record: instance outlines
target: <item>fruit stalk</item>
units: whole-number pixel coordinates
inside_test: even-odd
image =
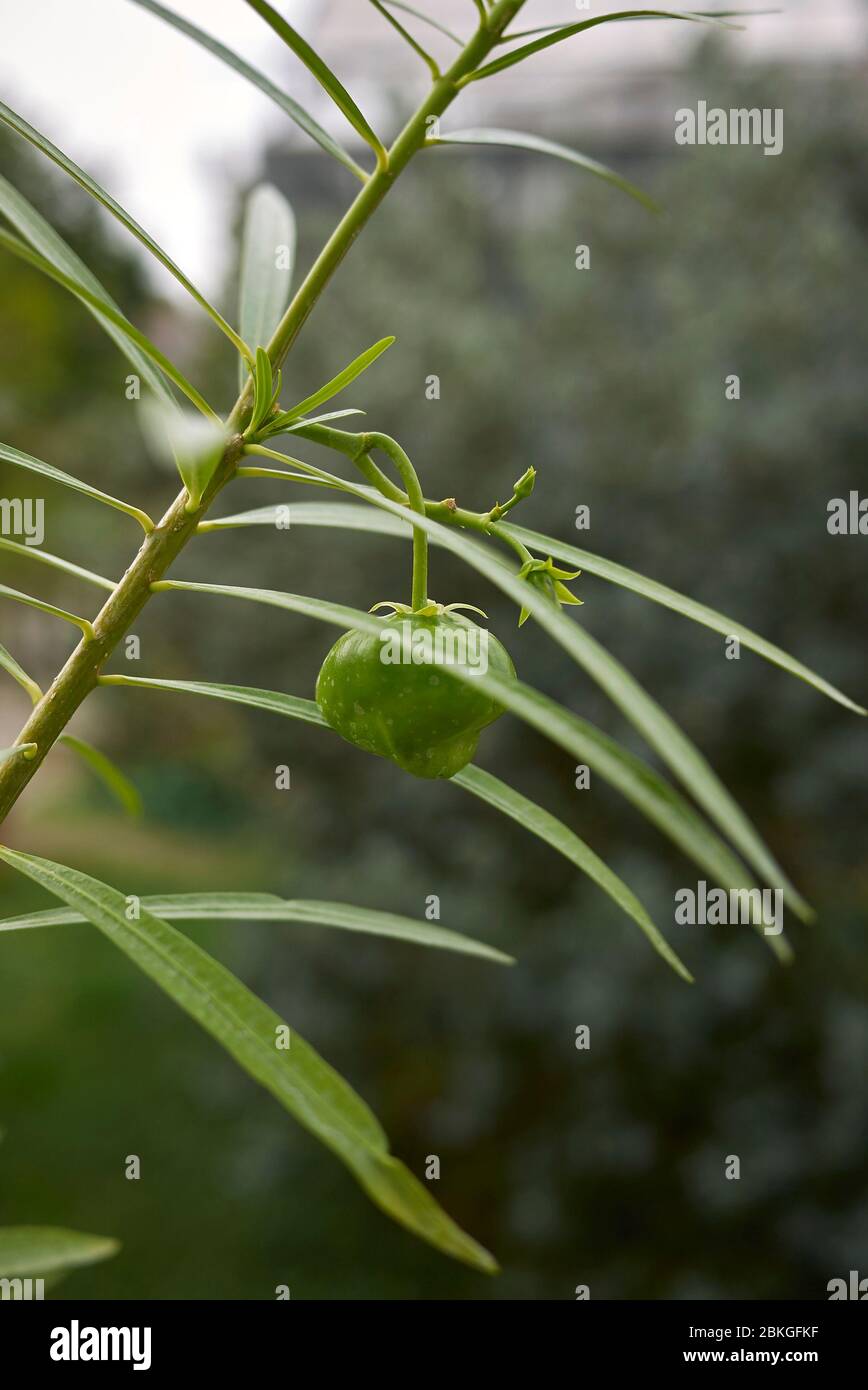
[[[417,473],[405,451],[395,440],[384,434],[375,432],[362,434],[358,453],[369,456],[371,449],[380,449],[393,461],[406,490],[408,504],[413,511],[424,517],[426,512],[425,499]],[[427,558],[428,542],[426,533],[421,528],[413,528],[413,562],[411,608],[416,611],[425,606],[427,599],[428,562]]]

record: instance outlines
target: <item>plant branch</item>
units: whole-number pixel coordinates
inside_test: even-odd
[[[32,757],[11,759],[0,767],[0,824],[8,813],[79,706],[98,684],[101,669],[151,596],[151,585],[160,580],[197,530],[212,501],[235,473],[245,444],[241,434],[249,419],[253,400],[252,377],[242,391],[226,422],[229,443],[196,509],[188,511],[189,498],[186,489],[179,494],[154,530],[148,533],[132,563],[21,730],[15,742],[36,744]],[[499,0],[488,13],[486,21],[469,40],[451,67],[433,83],[427,96],[368,179],[327,242],[299,288],[267,347],[272,366],[279,367],[289,353],[310,313],[356,239],[428,135],[430,118],[442,115],[458,94],[460,81],[478,69],[526,0]]]
[[[499,518],[522,499],[521,493],[515,493],[507,504],[497,505],[488,512],[475,512],[458,506],[453,498],[438,502],[425,498],[415,470],[404,450],[391,437],[375,432],[356,434],[323,426],[311,426],[296,432],[313,441],[326,445],[348,457],[372,486],[384,497],[443,524],[473,531],[499,541],[513,550],[524,563],[535,558],[521,541],[499,524]],[[270,458],[305,471],[297,473],[284,469],[239,467],[236,477],[258,477],[318,485],[340,490],[341,480],[299,460],[260,445],[248,445],[244,453]],[[414,581],[412,606],[415,610],[427,601],[427,537],[419,528],[414,528]],[[408,490],[402,491],[374,464],[369,451],[378,447],[395,462]],[[421,562],[417,562],[416,546],[420,535],[426,542],[424,569],[426,584],[415,583]],[[199,529],[203,531],[219,528],[219,523],[204,522]],[[354,497],[357,491],[348,488]]]

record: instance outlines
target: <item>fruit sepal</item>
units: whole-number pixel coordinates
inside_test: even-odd
[[[487,619],[488,615],[483,610],[470,604],[462,603],[453,603],[446,606],[428,599],[423,607],[413,609],[410,605],[391,601],[381,601],[372,606],[369,611],[373,613],[383,609],[390,609],[395,614],[402,614],[407,616],[424,617],[440,616],[461,610],[474,612]]]

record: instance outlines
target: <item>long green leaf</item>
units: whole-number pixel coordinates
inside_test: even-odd
[[[42,697],[42,691],[36,682],[29,676],[4,645],[0,644],[0,667],[6,670],[29,695],[34,704]]]
[[[468,765],[450,780],[512,819],[532,834],[555,849],[595,882],[621,909],[637,923],[654,948],[682,979],[692,983],[693,977],[655,925],[641,903],[627,886],[584,841],[550,813],[493,775],[474,765]]]
[[[464,40],[458,35],[433,18],[414,7],[399,0],[381,0],[388,7],[401,10],[424,22],[447,37],[460,47],[464,47]]]
[[[260,15],[305,65],[356,131],[378,154],[383,149],[382,144],[354,100],[334,73],[297,31],[264,0],[247,0],[248,4]]]
[[[373,364],[395,341],[395,336],[389,336],[380,340],[358,356],[333,378],[312,394],[287,411],[280,414],[272,423],[271,432],[283,431],[311,410],[315,409],[341,392]]]
[[[465,789],[518,822],[565,857],[588,876],[638,924],[654,947],[681,977],[692,982],[692,977],[658,930],[634,894],[581,839],[553,816],[490,774],[471,766],[452,778],[452,783]],[[119,676],[104,676],[100,683],[204,695],[261,709],[329,729],[315,702],[273,691],[215,683],[178,681]]]
[[[146,533],[154,530],[154,524],[150,517],[143,511],[93,487],[77,478],[16,449],[8,445],[0,443],[0,460],[25,469],[70,488],[128,515],[138,521]]]
[[[720,633],[726,637],[735,636],[745,646],[853,712],[866,716],[868,711],[797,659],[739,622],[679,592],[608,559],[550,537],[511,523],[503,523],[503,527],[532,550],[537,550],[634,592]],[[293,523],[297,519],[293,508]]]
[[[87,1234],[59,1228],[18,1226],[0,1228],[0,1278],[43,1277],[99,1262],[115,1256],[120,1248],[119,1242],[111,1238]]]
[[[301,484],[335,490],[342,490],[336,485],[305,473],[288,470],[274,470],[239,467],[236,473],[237,478],[251,477],[264,478],[273,477],[284,481],[289,480]],[[197,531],[206,531],[210,529],[221,529],[210,527],[208,521],[204,521],[197,526]]]
[[[289,300],[296,243],[296,223],[290,204],[272,184],[262,183],[252,190],[246,202],[241,242],[239,286],[239,327],[244,340],[255,347],[268,344]],[[287,265],[278,265],[278,248],[287,247]],[[244,364],[239,363],[242,386],[246,375]]]
[[[34,249],[61,272],[88,290],[94,298],[117,314],[121,313],[120,308],[89,269],[53,228],[17,189],[0,176],[0,211]],[[142,380],[169,406],[176,402],[160,373],[156,370],[147,356],[117,324],[92,302],[82,301],[126,357]]]
[[[354,503],[330,502],[292,502],[291,507],[291,525],[343,529],[403,539],[412,538],[412,523],[382,512],[378,508],[360,506]],[[280,510],[278,503],[220,517],[210,517],[202,525],[202,530],[226,530],[256,525],[275,526]],[[439,539],[431,537],[432,544],[439,545]]]
[[[365,411],[358,408],[347,408],[339,410],[331,411],[315,416],[303,418],[286,427],[286,433],[298,432],[305,428],[316,425],[322,425],[329,421],[354,415],[366,415]]]
[[[73,161],[17,113],[0,100],[0,121],[27,140],[56,164],[118,220],[174,277],[226,335],[241,354],[250,360],[250,351],[240,337],[154,240],[121,206],[113,197]],[[92,295],[93,306],[106,312],[106,305]]]
[[[92,637],[93,633],[92,626],[88,620],[63,609],[8,586],[0,584],[0,596],[4,597],[34,608],[50,616],[56,617],[78,627],[86,637]]]
[[[726,29],[736,29],[744,26],[726,23],[726,15],[716,16],[700,12],[684,12],[650,9],[638,9],[610,13],[562,27],[510,52],[473,72],[465,81],[470,81],[492,76],[557,43],[600,24],[630,20],[655,19],[672,19],[698,23]]]
[[[18,756],[24,755],[36,749],[37,745],[32,743],[23,743],[0,749],[0,764],[3,764]]]
[[[486,944],[453,931],[399,915],[342,903],[307,900],[284,900],[269,894],[215,892],[142,897],[141,904],[148,912],[168,921],[292,922],[393,939],[411,944],[447,950],[503,964],[514,964],[513,958]],[[6,931],[81,923],[87,919],[81,914],[69,909],[50,909],[0,921],[0,931]]]
[[[504,45],[521,38],[530,37],[540,34],[553,32],[563,30],[570,26],[565,23],[552,23],[554,24],[543,25],[523,30],[504,33],[500,38],[498,42],[502,45]]]
[[[604,180],[636,199],[652,212],[660,212],[659,205],[641,190],[605,165],[561,144],[522,132],[496,128],[471,128],[463,130],[449,132],[425,141],[426,145],[477,145],[510,147],[550,155],[572,164]]]
[[[282,715],[324,727],[328,727],[317,705],[313,701],[283,693],[247,687],[208,682],[175,680],[110,674],[100,676],[99,684],[109,686],[126,686],[143,689],[193,694],[217,698]]]
[[[253,373],[254,389],[254,405],[249,427],[250,433],[255,433],[271,411],[274,400],[274,379],[271,361],[265,348],[259,345],[256,349],[255,368]]]
[[[37,546],[29,546],[0,537],[0,548],[5,550],[22,558],[29,558],[65,572],[96,586],[111,591],[115,589],[115,583],[108,579],[62,558],[45,551]]]
[[[803,663],[741,623],[683,594],[604,557],[518,525],[504,522],[499,525],[528,547],[629,590],[726,636],[736,636],[743,645],[853,712],[864,716],[868,711]],[[411,523],[370,508],[348,503],[303,502],[291,504],[291,525],[340,528],[403,538],[412,537]],[[203,529],[218,530],[258,524],[274,525],[278,507],[272,506],[208,520]],[[431,537],[433,544],[440,544],[439,538]]]
[[[522,581],[486,548],[459,533],[414,513],[412,524],[477,570],[528,612],[603,689],[678,776],[707,813],[732,840],[762,877],[774,888],[780,888],[792,909],[805,920],[811,920],[812,912],[701,753],[629,672],[577,623],[569,619],[541,593]],[[339,482],[343,489],[406,521],[406,507],[319,470],[320,476]]]
[[[192,402],[204,414],[213,420],[218,418],[214,411],[174,364],[156,345],[123,315],[74,279],[67,275],[12,234],[0,230],[0,245],[68,290],[89,307],[100,311],[104,318],[112,322],[136,344]]]
[[[248,80],[276,104],[326,152],[334,157],[360,179],[365,180],[365,172],[313,117],[265,76],[220,42],[182,17],[151,0],[132,0],[132,2],[147,10],[193,40]],[[253,346],[256,340],[247,338],[242,327],[240,333]]]
[[[143,808],[140,793],[127,776],[100,750],[84,740],[69,734],[62,734],[59,740],[77,754],[91,769],[120,804],[126,813],[134,819],[142,815]]]
[[[442,667],[448,675],[485,691],[556,744],[561,745],[617,788],[701,867],[726,889],[742,889],[754,886],[743,865],[677,791],[650,767],[586,721],[561,708],[556,702],[516,680],[506,681],[492,674],[451,665]],[[382,631],[382,621],[368,613],[322,600],[267,590],[161,580],[154,589],[196,592],[260,602],[307,616],[344,629],[355,629],[377,635]],[[779,954],[786,955],[786,946],[777,936],[768,942]],[[104,677],[104,683],[132,684],[132,678]],[[201,682],[197,683],[200,693],[206,693]],[[158,688],[168,688],[168,681]]]
[[[344,1080],[292,1029],[290,1047],[279,1047],[287,1025],[227,969],[163,920],[142,909],[137,920],[128,921],[127,900],[120,892],[80,871],[0,846],[0,858],[85,917],[213,1037],[306,1128],[343,1161],[373,1201],[413,1232],[444,1252],[488,1273],[496,1268],[492,1257],[448,1217],[424,1186],[389,1153],[387,1137],[369,1108]]]

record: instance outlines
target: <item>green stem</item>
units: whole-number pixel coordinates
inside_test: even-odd
[[[16,741],[37,744],[34,757],[11,759],[0,768],[0,824],[82,702],[97,685],[102,668],[151,596],[151,584],[160,580],[193,535],[212,502],[236,471],[244,444],[242,432],[251,415],[254,388],[249,378],[226,422],[228,445],[195,511],[187,511],[188,495],[184,488],[155,528],[149,532],[136,556],[92,624],[92,637],[86,634],[36,706]],[[461,79],[474,71],[491,52],[506,27],[523,6],[525,0],[499,0],[487,15],[487,23],[472,36],[454,63],[432,86],[428,95],[359,192],[304,279],[267,347],[274,369],[283,362],[322,293],[356,239],[405,167],[426,142],[430,118],[441,116],[457,96]]]
[[[428,135],[430,118],[442,115],[457,96],[459,80],[471,73],[495,46],[497,40],[523,6],[526,0],[500,0],[488,16],[486,28],[481,27],[468,42],[454,63],[432,86],[427,98],[404,128],[388,152],[388,164],[375,170],[324,247],[290,304],[268,347],[273,365],[279,365],[294,342],[324,287],[339,266],[364,225],[385,197],[395,180],[423,145]]]
[[[293,429],[293,434],[341,453],[350,459],[371,485],[375,487],[390,500],[406,504],[408,500],[407,494],[398,487],[381,471],[368,454],[359,454],[359,445],[360,435],[322,425],[311,425]]]
[[[534,558],[532,554],[519,539],[496,523],[489,523],[488,534],[500,540],[511,547],[519,556],[523,564]]]
[[[323,434],[333,435],[330,446],[348,457],[378,492],[389,500],[410,507],[418,513],[443,524],[470,530],[498,540],[515,551],[523,563],[534,558],[520,540],[492,519],[492,513],[478,513],[457,506],[453,500],[437,502],[425,498],[416,473],[407,455],[392,438],[378,433],[352,434],[323,427],[312,427],[306,437],[313,438],[315,429],[317,442],[324,443]],[[244,453],[273,459],[305,471],[299,475],[290,471],[253,467],[238,467],[236,477],[257,477],[314,484],[340,490],[341,480],[311,465],[260,445],[248,445]],[[416,527],[414,531],[414,572],[413,609],[423,606],[427,599],[421,593],[427,585],[427,536]],[[365,448],[379,447],[393,457],[408,490],[402,492],[374,463]],[[425,584],[416,585],[416,576],[424,571],[416,562],[415,546],[420,535],[425,542],[426,554],[424,565]],[[203,522],[199,529],[203,532],[219,529],[219,523]]]
[[[407,506],[421,516],[426,516],[426,502],[417,473],[405,451],[394,439],[380,432],[367,432],[356,435],[346,435],[338,430],[333,432],[344,436],[340,450],[351,458],[366,478],[372,479],[378,490]],[[413,533],[413,557],[411,607],[415,612],[427,604],[428,549],[427,534],[416,526]],[[260,445],[248,445],[244,453],[273,459],[312,474],[321,473],[315,467]],[[379,449],[392,460],[404,484],[406,492],[394,487],[370,459],[371,449]],[[237,476],[253,476],[291,479],[294,475],[276,470],[243,467],[238,469]],[[339,480],[332,478],[328,485],[338,488]]]
[[[343,454],[351,460],[370,484],[389,500],[420,510],[418,494],[401,490],[381,471],[371,458],[366,449],[377,446],[388,452],[380,443],[389,437],[376,433],[356,434],[327,426],[312,425],[294,430],[294,434]],[[425,515],[444,524],[475,531],[497,539],[513,549],[524,562],[533,557],[520,541],[498,525],[491,512],[477,513],[458,507],[452,502],[433,502],[421,496]],[[413,469],[404,451],[400,449],[400,454],[406,465]],[[505,504],[499,509],[498,518],[508,509],[510,504]],[[393,440],[388,441],[392,448],[399,449]],[[297,466],[298,460],[287,460]],[[283,455],[270,455],[283,459]],[[419,480],[412,469],[414,479]]]

